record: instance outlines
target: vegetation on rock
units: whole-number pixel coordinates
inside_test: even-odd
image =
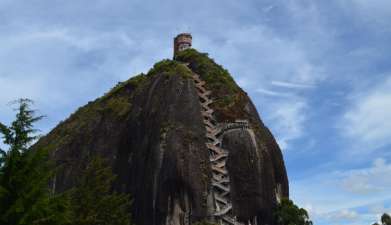
[[[99,124],[102,120],[110,118],[114,121],[119,121],[127,117],[132,108],[132,99],[135,92],[142,87],[147,80],[147,76],[142,74],[135,76],[124,82],[119,83],[107,93],[103,96],[95,100],[80,108],[70,116],[67,120],[60,123],[55,130],[53,130],[50,134],[52,138],[57,140],[45,146],[49,152],[70,142],[74,138],[78,136],[79,138],[93,130],[95,124]],[[85,142],[89,142],[94,137],[85,137]]]
[[[206,82],[206,87],[211,90],[214,101],[212,105],[216,112],[216,116],[221,120],[234,120],[238,115],[243,114],[244,104],[246,95],[236,84],[229,72],[220,65],[219,65],[205,53],[201,53],[194,49],[189,49],[179,52],[176,57],[176,60],[186,63],[189,63],[189,67],[195,72],[200,75],[202,79]]]
[[[213,59],[209,58],[207,53],[201,53],[194,49],[187,49],[187,50],[179,52],[176,57],[176,60],[187,63],[190,63],[190,68],[201,76],[203,80],[207,81],[207,87],[211,89],[216,90],[220,93],[220,92],[227,96],[233,95],[239,91],[239,87],[235,83],[229,72],[220,65],[216,64]]]
[[[177,61],[166,59],[161,61],[154,64],[153,68],[149,70],[148,75],[149,76],[153,76],[158,74],[170,76],[175,75],[180,75],[185,78],[190,78],[191,76],[191,72],[186,66],[181,63]]]
[[[120,82],[107,93],[99,99],[102,100],[108,99],[113,96],[115,97],[118,93],[125,88],[127,88],[127,86],[130,86],[134,88],[139,88],[143,82],[144,83],[147,79],[147,76],[144,74],[142,73],[132,77],[126,81],[122,82]]]
[[[130,210],[130,200],[129,195],[125,194],[113,193],[111,191],[112,184],[115,178],[111,171],[111,168],[107,166],[101,158],[95,157],[87,166],[87,167],[79,178],[75,187],[71,192],[72,218],[72,224],[85,225],[129,225],[131,224],[129,212]]]

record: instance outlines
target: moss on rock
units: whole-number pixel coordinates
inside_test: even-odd
[[[67,120],[63,121],[52,131],[47,135],[53,140],[47,147],[49,151],[55,150],[59,146],[63,146],[70,142],[74,139],[83,136],[83,140],[87,142],[92,141],[93,137],[87,136],[85,134],[94,134],[92,132],[95,126],[105,119],[108,120],[112,120],[121,121],[131,111],[132,103],[132,99],[135,91],[142,88],[143,84],[147,81],[147,76],[144,74],[139,74],[123,82],[120,82],[106,94],[101,97],[89,102],[86,106],[81,107],[71,114]]]
[[[240,88],[236,84],[229,72],[220,65],[214,62],[215,61],[207,56],[209,55],[205,53],[201,53],[194,49],[188,49],[178,53],[176,59],[181,62],[189,63],[190,68],[201,76],[207,83],[208,88],[212,89],[217,91],[225,96],[233,95],[239,92]]]

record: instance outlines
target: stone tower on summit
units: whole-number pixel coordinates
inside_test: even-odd
[[[174,59],[178,52],[183,51],[187,49],[191,48],[192,44],[192,37],[190,33],[180,33],[182,34],[178,34],[174,39]]]

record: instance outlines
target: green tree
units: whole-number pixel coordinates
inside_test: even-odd
[[[377,223],[377,222],[371,225],[391,225],[391,218],[389,214],[385,213],[381,216],[381,224]]]
[[[21,99],[17,101],[18,105],[16,118],[9,127],[0,122],[0,132],[3,136],[3,143],[9,147],[7,151],[1,149],[0,164],[0,224],[5,225],[59,225],[68,223],[67,198],[63,195],[57,195],[50,193],[48,184],[54,172],[53,168],[48,160],[48,154],[43,150],[35,151],[28,149],[32,142],[38,137],[33,134],[37,131],[33,127],[35,122],[43,118],[40,116],[35,116],[35,111],[30,109],[31,101],[27,99]]]
[[[279,225],[310,225],[314,224],[312,222],[309,218],[308,214],[306,210],[302,208],[300,208],[296,205],[291,200],[287,199],[282,199],[281,203],[278,205],[275,214],[276,220]]]
[[[115,178],[110,169],[101,158],[97,157],[90,161],[83,173],[80,177],[75,187],[71,192],[71,200],[73,208],[73,219],[72,224],[83,225],[131,225],[130,216],[130,200],[129,195],[116,193],[111,191],[112,184]]]
[[[382,225],[391,225],[391,219],[390,215],[389,215],[386,213],[384,213],[381,217],[381,219]]]

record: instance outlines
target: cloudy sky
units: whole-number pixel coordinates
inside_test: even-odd
[[[102,0],[91,1],[65,0],[0,0],[0,121],[7,123],[13,119],[13,113],[8,103],[16,98],[27,97],[36,101],[35,107],[48,116],[38,125],[44,134],[79,107],[102,95],[118,82],[125,80],[138,73],[147,71],[156,61],[172,57],[172,39],[177,32],[190,31],[193,35],[194,47],[203,52],[207,52],[219,63],[225,66],[244,90],[251,96],[262,118],[276,136],[280,145],[283,149],[290,180],[291,196],[296,203],[306,208],[317,225],[369,225],[376,221],[382,212],[391,212],[391,20],[391,0],[332,0],[326,1],[294,0],[202,0],[192,1]]]

